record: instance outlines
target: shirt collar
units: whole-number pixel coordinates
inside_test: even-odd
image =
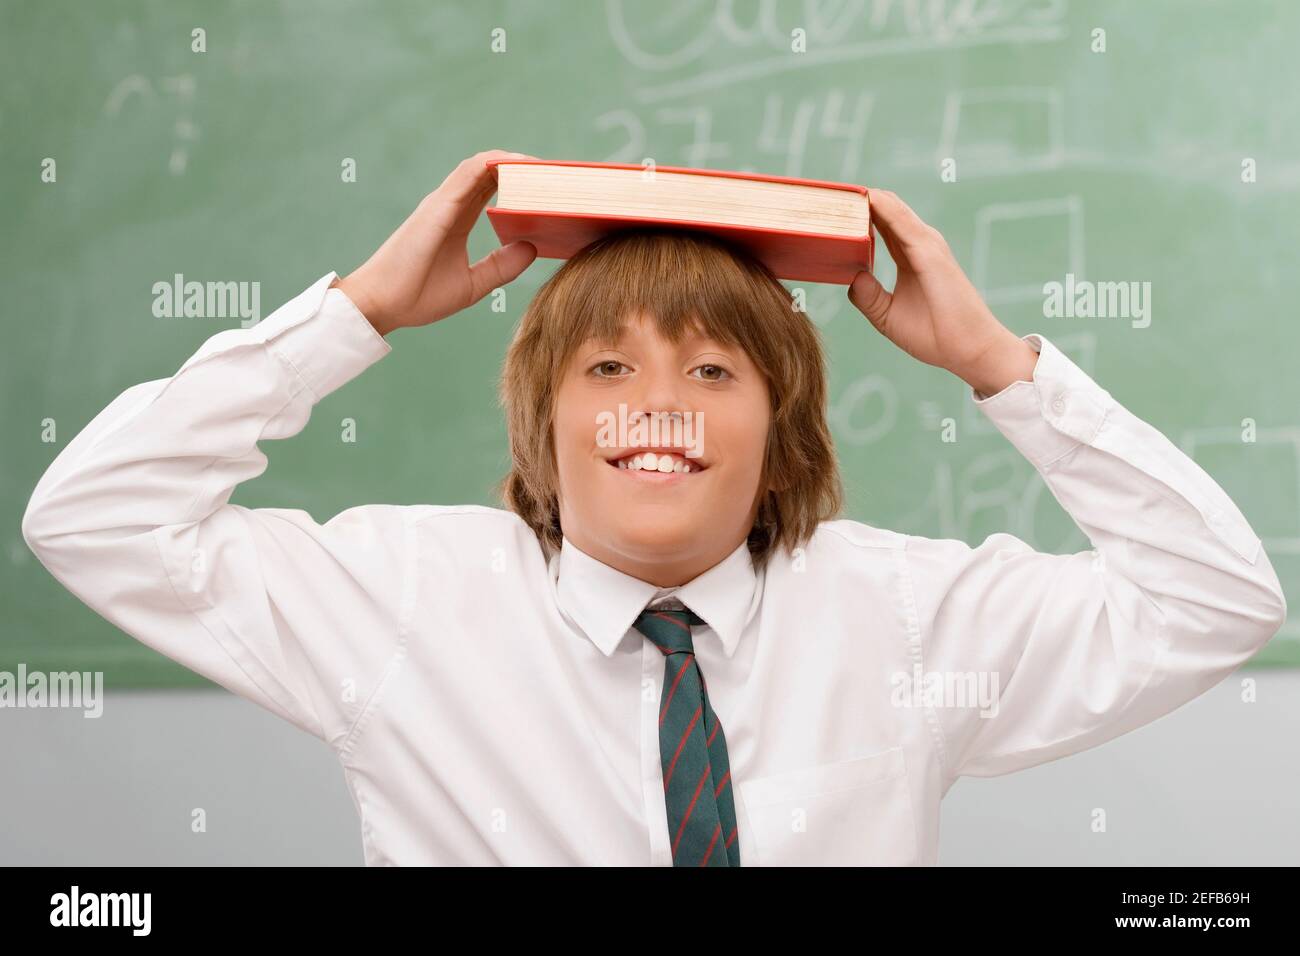
[[[703,618],[720,640],[726,657],[733,657],[742,632],[756,610],[759,596],[758,578],[745,540],[721,562],[680,587],[663,589],[612,568],[581,551],[565,537],[559,552],[550,561],[550,573],[559,607],[607,657],[611,654],[629,631],[638,614],[652,601],[669,593]]]

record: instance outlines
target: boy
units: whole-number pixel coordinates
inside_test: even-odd
[[[328,742],[339,757],[360,816],[367,864],[931,864],[937,859],[939,801],[959,775],[998,775],[1078,752],[1152,721],[1209,688],[1256,652],[1284,623],[1286,600],[1258,538],[1219,486],[1153,428],[1135,418],[1040,335],[1013,335],[985,307],[939,236],[891,193],[873,192],[873,213],[899,273],[892,294],[863,273],[848,295],[881,333],[919,360],[953,371],[972,388],[972,400],[1034,465],[1097,550],[1073,555],[1040,554],[1006,533],[974,547],[837,520],[841,489],[825,413],[825,370],[816,332],[777,280],[747,257],[705,237],[642,230],[598,243],[560,268],[526,310],[501,377],[514,465],[503,488],[509,508],[377,505],[349,509],[321,526],[303,511],[231,506],[231,490],[266,467],[258,441],[296,435],[316,402],[388,354],[390,331],[440,321],[517,277],[535,257],[531,246],[515,243],[469,265],[465,239],[496,187],[488,159],[523,155],[491,150],[463,162],[362,267],[341,281],[331,273],[255,327],[216,334],[172,378],[129,388],[67,446],[37,486],[23,523],[24,537],[48,569],[91,607],[141,641]],[[601,425],[622,406],[630,419],[699,423],[701,440],[612,441]]]

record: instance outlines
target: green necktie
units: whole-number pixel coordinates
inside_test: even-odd
[[[740,866],[740,858],[733,794],[725,737],[720,723],[709,702],[703,676],[696,662],[690,627],[706,623],[690,609],[660,609],[643,610],[632,626],[655,644],[666,657],[659,715],[659,737],[668,825],[674,866]]]

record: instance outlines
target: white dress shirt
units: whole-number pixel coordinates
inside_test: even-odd
[[[1041,335],[1025,337],[1040,353],[1032,380],[973,401],[1036,469],[1097,550],[1070,555],[1040,554],[1011,534],[992,534],[979,545],[903,534],[851,520],[826,521],[797,554],[778,553],[757,573],[743,543],[721,563],[681,587],[661,589],[600,563],[568,542],[549,560],[528,526],[510,511],[476,505],[356,506],[320,525],[303,510],[230,505],[232,489],[266,468],[260,442],[298,434],[317,402],[392,350],[332,282],[332,271],[256,326],[217,333],[172,377],[126,389],[63,450],[37,486],[23,521],[24,538],[52,574],[93,609],[141,642],[328,742],[340,761],[359,814],[366,864],[671,864],[656,719],[665,658],[630,625],[650,600],[673,596],[704,618],[693,643],[729,748],[743,864],[932,864],[937,858],[941,798],[959,775],[1000,775],[1085,750],[1149,722],[1210,688],[1262,647],[1286,619],[1284,593],[1258,538],[1223,489],[1161,434],[1129,412]],[[901,694],[908,678],[936,673],[949,695]],[[997,688],[982,707],[959,690]]]

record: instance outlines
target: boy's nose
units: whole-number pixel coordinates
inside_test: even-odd
[[[634,394],[629,397],[629,408],[650,413],[661,412],[678,413],[688,411],[685,405],[681,384],[676,375],[654,374],[644,376],[637,384]]]

